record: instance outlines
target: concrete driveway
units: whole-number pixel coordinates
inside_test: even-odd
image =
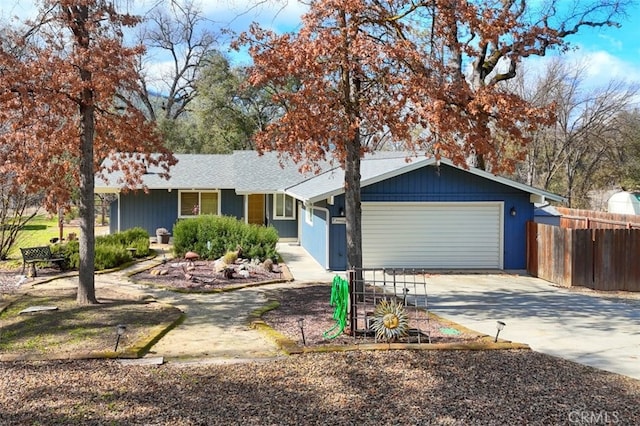
[[[524,275],[495,273],[497,274],[431,275],[427,280],[428,303],[431,311],[477,331],[495,336],[497,320],[505,322],[506,326],[500,334],[500,338],[529,344],[534,350],[598,368],[640,379],[640,298],[623,298],[555,287],[546,281]]]
[[[624,299],[555,287],[543,280],[520,274],[499,272],[492,274],[434,274],[427,278],[427,302],[431,311],[467,327],[492,336],[496,334],[496,321],[506,322],[506,326],[499,338],[528,344],[534,350],[598,368],[640,379],[640,293],[633,299]],[[325,270],[299,245],[279,244],[278,249],[298,282],[330,282],[335,274]]]

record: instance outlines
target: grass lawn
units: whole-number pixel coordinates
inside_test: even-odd
[[[28,222],[18,236],[18,241],[11,254],[15,256],[20,257],[19,247],[30,247],[50,244],[50,239],[55,238],[59,238],[60,234],[60,230],[57,217],[48,218],[46,215],[38,215]],[[66,224],[64,224],[63,231],[64,238],[67,238],[69,233],[79,234],[79,227]]]
[[[99,354],[98,356],[115,356],[116,328],[118,324],[125,324],[127,328],[119,343],[118,356],[127,353],[134,357],[183,315],[179,309],[151,300],[132,300],[129,296],[106,290],[101,291],[99,305],[78,305],[75,300],[75,289],[58,290],[35,290],[8,298],[0,297],[0,361],[4,358],[44,356],[49,358],[64,357],[89,353]],[[20,313],[26,309],[34,306],[45,307],[54,307],[57,309],[28,313]]]
[[[9,260],[5,261],[0,261],[0,268],[14,268],[21,264],[21,258],[19,247],[31,247],[49,245],[51,238],[60,238],[60,229],[56,215],[50,219],[48,215],[42,214],[35,217],[30,221],[18,235],[16,243],[9,253]],[[78,235],[81,229],[76,225],[70,225],[65,223],[63,227],[63,235],[66,240],[71,232]]]

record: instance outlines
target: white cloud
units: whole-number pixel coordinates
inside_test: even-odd
[[[603,40],[604,40],[611,46],[614,51],[622,51],[623,47],[623,42],[620,40],[611,36],[604,34],[598,34],[598,37]]]
[[[561,54],[563,60],[576,67],[580,66],[584,68],[584,72],[582,84],[586,87],[597,87],[606,86],[610,81],[615,80],[640,84],[640,69],[636,64],[626,61],[621,57],[602,50],[575,49]],[[526,75],[530,77],[543,74],[549,62],[555,58],[558,54],[552,54],[544,57],[532,57],[525,59],[522,69],[525,70]]]
[[[613,55],[609,52],[600,50],[596,51],[592,51],[581,49],[568,54],[568,59],[577,63],[581,63],[586,65],[587,79],[594,83],[599,82],[600,84],[613,80],[619,80],[640,83],[640,70],[633,64],[626,61],[620,57]]]

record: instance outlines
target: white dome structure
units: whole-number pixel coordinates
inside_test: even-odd
[[[609,199],[607,211],[610,213],[625,214],[640,215],[640,193],[623,191],[612,195]]]

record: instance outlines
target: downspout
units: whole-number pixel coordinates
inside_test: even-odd
[[[326,229],[325,233],[326,251],[325,255],[326,263],[324,266],[326,270],[329,270],[329,256],[330,240],[329,242],[330,234],[330,222],[331,218],[330,213],[328,209],[323,207],[317,207],[315,206],[312,208],[320,210],[326,213]]]

